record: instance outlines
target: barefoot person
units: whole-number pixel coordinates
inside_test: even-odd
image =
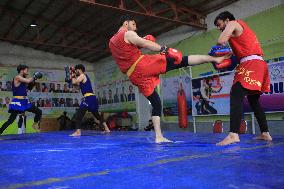
[[[27,88],[31,89],[34,85],[34,81],[41,78],[42,74],[39,72],[34,73],[33,77],[29,78],[27,78],[28,74],[28,66],[24,65],[20,65],[17,67],[18,75],[13,78],[12,84],[13,98],[9,105],[9,111],[10,115],[8,119],[2,126],[0,129],[0,134],[2,134],[5,129],[14,122],[17,117],[18,114],[22,114],[26,111],[31,112],[35,114],[34,121],[33,125],[32,126],[35,130],[39,130],[39,122],[41,118],[42,114],[42,111],[37,107],[31,103],[27,97]]]
[[[260,95],[264,92],[270,92],[270,82],[268,68],[266,62],[262,59],[263,52],[255,34],[242,20],[236,20],[230,12],[226,11],[219,14],[215,19],[214,23],[218,29],[222,32],[218,40],[218,45],[225,45],[228,41],[234,53],[237,57],[240,63],[236,69],[236,71],[230,95],[230,133],[226,138],[216,145],[227,145],[233,143],[240,142],[238,132],[239,132],[243,108],[243,100],[246,95],[248,100],[248,101],[253,110],[258,122],[260,128],[261,134],[258,138],[259,139],[270,141],[273,140],[269,133],[266,116],[259,102]]]
[[[110,131],[106,123],[103,119],[103,117],[99,114],[98,109],[98,102],[96,97],[93,91],[90,79],[89,78],[84,72],[85,72],[85,67],[81,64],[79,64],[75,66],[75,72],[72,72],[72,84],[77,85],[79,85],[83,96],[84,96],[79,108],[74,115],[71,121],[76,124],[76,131],[70,136],[80,136],[81,134],[81,122],[84,116],[87,111],[91,112],[95,117],[104,127],[105,132],[110,132]]]
[[[136,22],[131,16],[128,15],[121,17],[119,30],[110,40],[109,45],[112,55],[121,71],[128,76],[133,85],[137,86],[140,92],[150,101],[153,108],[152,113],[152,119],[156,136],[155,143],[172,142],[164,137],[163,137],[160,126],[161,108],[161,103],[159,95],[154,89],[159,83],[159,75],[167,72],[176,69],[192,65],[191,66],[208,62],[213,62],[218,63],[225,59],[222,57],[213,57],[206,55],[199,55],[183,56],[178,50],[157,44],[154,37],[150,35],[148,35],[143,38],[139,37],[136,32]],[[142,55],[140,48],[146,48],[153,51],[160,52],[160,54],[148,55],[149,54]]]

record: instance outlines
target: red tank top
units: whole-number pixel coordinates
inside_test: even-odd
[[[230,45],[235,55],[239,58],[241,58],[252,55],[256,55],[263,56],[263,52],[261,48],[260,44],[254,32],[241,20],[235,20],[242,26],[243,30],[243,31],[241,35],[237,37],[231,37],[229,40]]]
[[[124,40],[124,35],[127,30],[120,30],[110,39],[109,43],[109,47],[113,57],[114,58],[116,63],[119,67],[122,72],[122,73],[126,73],[131,66],[131,65],[135,63],[135,62],[139,57],[141,55],[141,51],[135,45],[127,43]]]

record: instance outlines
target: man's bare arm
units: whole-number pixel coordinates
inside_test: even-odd
[[[73,77],[72,78],[72,84],[77,85],[78,85],[85,79],[85,75],[81,74],[83,75],[81,75],[78,77],[77,78]]]
[[[136,32],[132,31],[127,31],[125,34],[125,38],[124,36],[125,41],[135,45],[139,47],[147,48],[148,49],[154,51],[160,51],[161,47],[160,45],[156,43],[142,38],[138,36]]]
[[[16,82],[27,83],[27,84],[32,82],[35,80],[31,77],[32,78],[25,78],[19,75],[18,74],[15,78],[15,80]]]
[[[218,39],[217,44],[222,45],[226,45],[226,44],[229,40],[233,33],[236,29],[238,23],[235,21],[230,21],[227,25],[225,29],[220,35]]]

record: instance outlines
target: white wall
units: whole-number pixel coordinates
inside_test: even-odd
[[[214,20],[218,14],[224,11],[228,11],[230,12],[238,19],[244,18],[258,13],[271,8],[284,4],[284,0],[240,0],[230,5],[213,12],[207,15],[205,22],[207,25],[207,30],[211,30],[215,28],[214,24]],[[187,26],[182,26],[180,27],[175,29],[171,31],[165,33],[157,37],[157,42],[161,44],[165,44],[167,45],[175,43],[182,40],[198,34],[205,31],[197,31],[192,28],[193,27]]]
[[[149,120],[151,117],[151,105],[149,103],[148,99],[141,94],[142,93],[137,92],[136,97],[137,97],[136,104],[137,107],[136,110],[138,117],[138,127],[140,131],[144,131],[144,128],[149,125]]]
[[[244,18],[249,16],[254,15],[265,10],[270,9],[284,3],[284,0],[240,0],[228,6],[220,9],[209,14],[206,19],[205,21],[209,30],[215,28],[214,24],[214,20],[218,14],[224,11],[228,11],[232,13],[235,17],[237,19]]]
[[[54,54],[41,51],[30,48],[17,45],[14,45],[10,43],[4,42],[0,42],[0,66],[16,66],[20,64],[25,64],[29,66],[31,68],[39,68],[60,69],[64,69],[65,64],[66,65],[72,65],[81,64],[85,65],[87,71],[93,71],[94,69],[93,64],[83,61],[58,55],[54,55]]]

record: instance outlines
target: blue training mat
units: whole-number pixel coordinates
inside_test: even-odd
[[[69,188],[84,189],[104,189],[108,188],[141,189],[163,188],[168,189],[203,188],[255,188],[260,189],[284,187],[284,136],[274,136],[274,142],[257,141],[252,139],[253,135],[241,135],[241,143],[223,147],[215,146],[215,144],[226,136],[225,134],[195,134],[187,132],[169,132],[164,135],[176,142],[164,144],[154,144],[154,132],[113,132],[107,135],[96,132],[84,132],[82,137],[69,137],[70,132],[56,132],[50,133],[0,136],[0,188],[7,189],[29,188],[36,189],[65,189]]]

